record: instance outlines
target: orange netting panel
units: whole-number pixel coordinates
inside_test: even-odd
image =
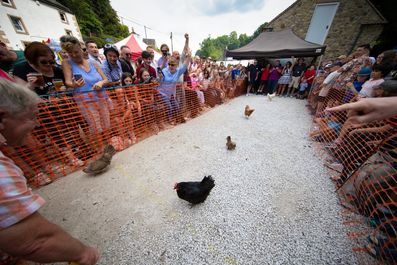
[[[110,143],[119,151],[124,149],[143,139],[157,133],[161,130],[195,117],[204,111],[234,97],[244,94],[246,90],[246,81],[242,79],[233,82],[224,80],[208,82],[204,87],[192,87],[190,83],[177,84],[176,95],[169,99],[163,96],[158,92],[156,84],[111,88],[95,99],[89,93],[77,95],[65,94],[57,94],[42,102],[39,106],[38,122],[40,126],[33,131],[32,135],[25,146],[15,148],[9,147],[1,147],[2,151],[15,162],[24,172],[30,186],[39,187],[50,183],[58,178],[80,169],[90,161],[102,153],[105,145]]]
[[[397,149],[396,118],[363,125],[351,124],[345,112],[333,113],[325,111],[326,108],[356,101],[356,95],[349,89],[338,86],[331,86],[326,97],[319,97],[322,82],[321,78],[314,85],[308,100],[308,105],[314,115],[313,124],[310,134],[313,141],[317,142],[316,149],[324,159],[324,165],[330,169],[330,178],[335,181],[341,204],[347,209],[345,216],[347,220],[345,223],[351,225],[354,232],[349,233],[350,237],[355,238],[359,246],[353,250],[360,252],[367,253],[385,263],[397,264]]]

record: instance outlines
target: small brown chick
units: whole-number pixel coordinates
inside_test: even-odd
[[[113,156],[116,152],[115,148],[111,145],[109,144],[105,147],[103,155],[98,159],[90,163],[83,171],[84,172],[88,174],[92,174],[95,175],[104,172],[110,164]]]
[[[236,146],[236,143],[231,140],[231,136],[227,136],[226,140],[227,139],[226,145],[228,150],[234,150]]]
[[[244,113],[246,118],[247,118],[253,113],[255,109],[250,109],[249,105],[246,105]]]

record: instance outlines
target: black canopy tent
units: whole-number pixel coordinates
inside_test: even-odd
[[[259,36],[243,47],[233,50],[226,50],[225,57],[232,57],[235,59],[244,59],[277,58],[288,58],[292,56],[299,57],[316,57],[321,55],[325,52],[326,46],[305,41],[301,39],[293,33],[291,29],[287,29],[279,32],[262,32]]]

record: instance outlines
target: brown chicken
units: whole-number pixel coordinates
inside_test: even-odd
[[[215,185],[212,176],[205,176],[201,182],[180,182],[175,184],[174,188],[177,192],[178,197],[191,203],[192,204],[196,204],[204,202],[209,194],[211,190]]]
[[[231,140],[231,136],[227,136],[226,140],[227,139],[226,145],[228,150],[234,150],[236,146],[236,143]]]
[[[249,105],[246,105],[244,113],[246,118],[248,119],[249,116],[253,113],[255,109],[250,109]]]
[[[115,148],[111,145],[109,144],[105,147],[103,155],[98,159],[90,163],[83,171],[84,172],[88,174],[92,174],[95,175],[103,172],[107,169],[111,162],[111,160],[113,156],[116,152]]]

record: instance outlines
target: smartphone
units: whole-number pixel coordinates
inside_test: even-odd
[[[80,74],[77,74],[73,75],[73,76],[75,80],[76,81],[82,78],[82,75]]]
[[[159,76],[161,79],[164,75],[162,69],[159,67],[157,67],[157,71],[159,75]]]

